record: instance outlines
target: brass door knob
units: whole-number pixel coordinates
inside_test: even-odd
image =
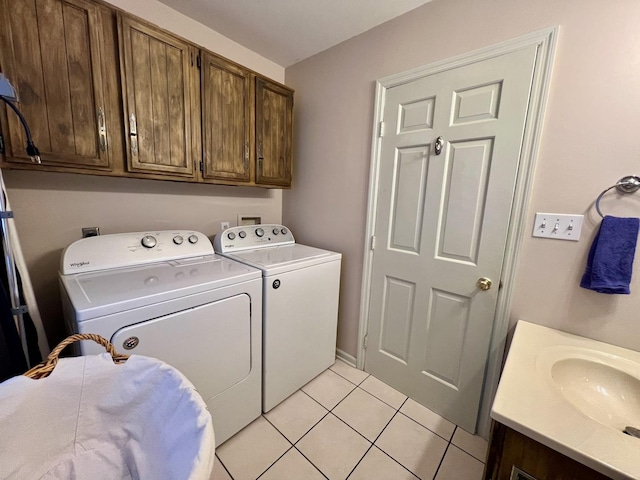
[[[482,277],[478,280],[476,285],[482,290],[485,291],[490,289],[492,284],[491,280],[485,277]]]

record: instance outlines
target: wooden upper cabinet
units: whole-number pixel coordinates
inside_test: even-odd
[[[291,183],[292,165],[292,139],[293,91],[280,85],[258,77],[256,81],[256,140],[257,162],[255,183],[261,185],[289,187]]]
[[[17,105],[27,120],[35,143],[40,150],[43,164],[54,166],[109,169],[111,164],[106,130],[102,68],[102,33],[97,4],[84,0],[0,0],[0,68],[17,90],[19,101]],[[5,135],[7,161],[11,163],[31,163],[25,152],[26,140],[22,127],[14,113],[8,110],[2,122]]]
[[[251,181],[253,174],[253,160],[254,130],[252,77],[249,71],[209,52],[203,51],[201,70],[203,152],[203,166],[202,177],[206,180],[228,181],[245,183]]]
[[[194,162],[199,161],[200,116],[196,59],[197,51],[192,45],[164,31],[125,15],[119,14],[118,22],[122,81],[128,164],[128,171],[183,176],[195,176]]]

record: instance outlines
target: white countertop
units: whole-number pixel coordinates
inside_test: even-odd
[[[561,389],[550,375],[551,367],[555,361],[568,358],[584,358],[606,365],[613,364],[624,370],[624,374],[640,381],[640,352],[630,350],[555,330],[521,320],[518,323],[491,412],[491,418],[613,479],[640,479],[640,439],[626,435],[619,429],[584,414],[564,396]],[[628,422],[635,422],[640,416],[640,411],[633,417]],[[640,428],[638,424],[628,423],[632,427]],[[637,397],[630,402],[639,402]]]

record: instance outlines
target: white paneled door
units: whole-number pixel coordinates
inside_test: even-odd
[[[495,310],[525,123],[534,69],[536,46],[526,48],[417,79],[386,90],[383,111],[383,134],[380,146],[369,312],[365,370],[469,431],[475,430]]]

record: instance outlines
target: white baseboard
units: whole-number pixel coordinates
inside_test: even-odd
[[[336,350],[336,357],[341,360],[353,367],[356,368],[356,364],[357,362],[355,357],[338,348]]]

